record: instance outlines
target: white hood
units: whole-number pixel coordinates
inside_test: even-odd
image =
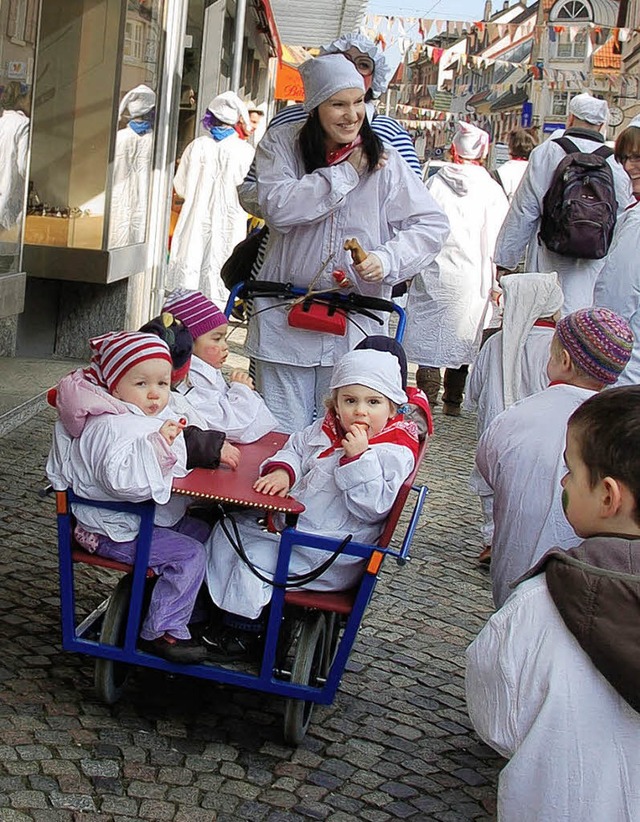
[[[483,167],[477,165],[465,164],[446,164],[433,179],[439,178],[449,186],[453,192],[460,196],[465,196],[469,193],[469,189],[481,180],[485,181],[487,173]]]

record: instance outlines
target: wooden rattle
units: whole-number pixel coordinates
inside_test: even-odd
[[[360,245],[357,239],[354,238],[345,240],[343,248],[351,252],[352,260],[355,265],[364,262],[368,255]]]

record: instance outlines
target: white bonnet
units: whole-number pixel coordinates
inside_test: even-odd
[[[207,109],[222,123],[233,126],[241,119],[246,124],[250,123],[249,113],[246,104],[241,100],[237,94],[232,91],[226,91],[212,99],[207,106]]]
[[[369,349],[361,349],[351,351],[342,357],[334,367],[330,384],[331,390],[350,385],[363,385],[382,394],[397,405],[402,405],[407,402],[407,396],[402,387],[402,380],[400,367],[397,357],[388,352]]]
[[[345,53],[349,48],[354,47],[371,58],[375,64],[370,89],[374,98],[385,92],[397,67],[391,64],[387,56],[378,45],[361,33],[357,32],[343,35],[330,43],[321,47],[320,54]]]
[[[628,127],[633,127],[640,128],[640,114],[634,117],[630,122]]]
[[[489,147],[489,136],[487,132],[471,124],[464,121],[458,121],[456,128],[456,132],[453,138],[452,142],[455,147],[458,156],[464,159],[477,160],[483,159],[487,156]]]
[[[119,110],[119,115],[121,118],[126,110],[132,118],[141,117],[155,107],[156,99],[155,91],[143,84],[141,84],[126,93],[120,103]]]
[[[353,63],[340,54],[330,54],[306,60],[299,68],[305,90],[304,111],[310,112],[332,96],[342,90],[356,88],[364,92],[365,88],[363,79],[355,67]]]
[[[569,103],[569,113],[580,119],[595,125],[602,125],[608,121],[609,113],[609,108],[606,101],[596,98],[586,91],[572,98]]]

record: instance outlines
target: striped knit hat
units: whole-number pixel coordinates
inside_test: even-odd
[[[120,379],[132,368],[142,362],[153,359],[164,359],[171,365],[172,361],[168,345],[156,335],[137,332],[126,332],[110,332],[89,341],[92,352],[90,365],[85,371],[85,376],[91,381],[106,388],[110,393],[116,387]]]
[[[556,326],[556,333],[560,342],[575,364],[596,381],[606,384],[614,384],[630,359],[634,340],[633,334],[627,321],[609,309],[603,308],[590,308],[577,311],[561,319]]]
[[[191,333],[194,340],[217,327],[227,323],[227,317],[218,309],[216,305],[199,291],[178,288],[169,295],[162,308],[162,312],[169,312],[184,323]]]

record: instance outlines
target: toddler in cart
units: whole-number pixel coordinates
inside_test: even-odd
[[[297,523],[298,530],[331,538],[340,544],[349,534],[358,542],[375,543],[402,485],[414,467],[419,447],[417,424],[405,420],[402,407],[407,403],[398,358],[388,351],[354,350],[345,355],[333,369],[326,414],[298,433],[293,433],[283,448],[263,465],[253,489],[268,496],[291,495],[306,506]],[[204,638],[223,656],[241,655],[255,646],[263,627],[262,609],[270,602],[279,546],[279,535],[265,530],[257,513],[246,512],[235,516],[235,527],[228,528],[228,517],[215,527],[207,544],[207,584],[213,602],[223,613]],[[302,587],[320,591],[349,589],[360,580],[366,560],[340,552],[318,577],[313,576],[332,557],[330,552],[294,545],[287,573],[295,577]],[[241,558],[231,542],[240,543],[250,565]]]
[[[229,442],[249,443],[276,429],[278,424],[260,395],[254,390],[253,381],[247,373],[241,370],[232,370],[228,385],[221,372],[229,352],[227,341],[228,325],[226,317],[213,302],[200,292],[184,289],[177,289],[168,296],[162,310],[171,314],[185,325],[194,339],[193,354],[187,378],[175,388],[184,395],[210,428],[224,431]]]
[[[75,371],[58,383],[56,402],[59,415],[46,471],[55,490],[71,489],[76,495],[90,500],[140,502],[151,499],[157,504],[148,564],[158,576],[140,634],[142,648],[173,662],[193,663],[205,660],[207,649],[192,642],[188,626],[205,571],[204,543],[210,529],[204,522],[184,516],[189,499],[171,494],[173,478],[187,475],[187,450],[182,432],[184,425],[168,407],[172,362],[168,345],[155,335],[136,332],[115,332],[91,339],[92,360],[88,369]],[[125,563],[134,562],[139,526],[138,515],[74,504],[73,511],[77,524],[73,534],[84,550]]]

